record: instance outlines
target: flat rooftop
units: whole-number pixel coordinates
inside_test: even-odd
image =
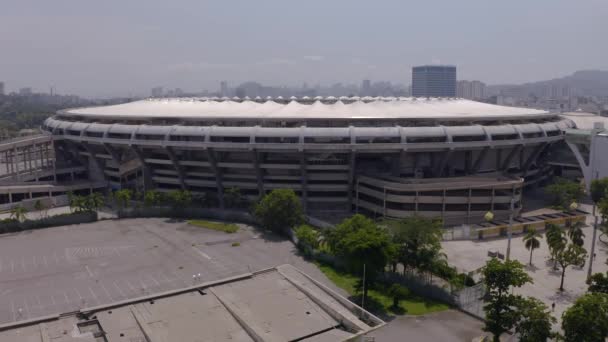
[[[0,326],[0,342],[26,341],[31,342],[46,341],[61,342],[78,341],[83,342],[134,341],[344,341],[365,334],[385,324],[381,320],[363,310],[291,265],[282,265],[273,268],[204,284],[77,311],[62,315],[53,315],[32,320]]]
[[[550,117],[555,115],[544,111],[535,109],[500,106],[457,98],[364,98],[360,99],[327,97],[311,99],[305,98],[284,100],[279,98],[265,100],[235,99],[182,98],[170,99],[150,99],[115,105],[71,109],[59,111],[59,115],[123,119],[173,119],[177,118],[188,119],[266,119],[270,120],[317,119],[421,119],[425,120],[456,119],[487,120]]]

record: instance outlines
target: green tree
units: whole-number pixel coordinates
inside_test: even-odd
[[[600,179],[596,179],[591,182],[590,189],[590,194],[592,199],[595,203],[599,203],[601,200],[607,197],[608,183],[608,177]]]
[[[34,209],[39,212],[39,219],[43,219],[46,215],[46,207],[43,202],[39,199],[35,201],[34,205]]]
[[[530,253],[529,264],[532,265],[532,258],[533,250],[536,249],[540,248],[540,244],[539,235],[536,230],[535,228],[530,228],[527,232],[523,239],[523,240],[525,244],[525,248],[530,251]]]
[[[319,232],[310,226],[305,224],[304,224],[299,226],[299,227],[295,229],[295,235],[298,241],[298,246],[303,250],[305,254],[310,255],[313,249],[318,248],[319,244]]]
[[[363,297],[367,299],[367,293],[369,289],[375,282],[379,274],[384,270],[394,251],[394,246],[386,229],[380,227],[371,220],[360,214],[356,214],[350,218],[346,219],[335,228],[338,232],[337,239],[334,243],[333,249],[336,255],[346,262],[350,270],[355,273],[361,274],[362,280],[360,283],[364,288]],[[363,279],[363,270],[365,267],[365,278]]]
[[[144,197],[144,205],[147,207],[159,206],[163,204],[162,203],[163,198],[162,193],[159,192],[155,190],[149,190],[145,192]]]
[[[589,292],[598,293],[604,293],[608,294],[608,272],[604,273],[596,273],[591,276],[588,282],[588,290]]]
[[[192,203],[192,195],[190,191],[186,190],[176,190],[169,192],[168,196],[170,200],[171,204],[174,210],[178,210],[190,207]]]
[[[563,313],[562,318],[562,328],[564,332],[564,342],[603,342],[608,336],[608,295],[603,293],[589,293],[578,298],[574,304]]]
[[[95,192],[93,192],[87,196],[85,200],[86,204],[86,209],[89,211],[96,211],[103,206],[105,201],[104,197],[101,193]]]
[[[552,331],[552,325],[557,321],[551,314],[546,305],[541,301],[535,298],[521,298],[517,304],[517,309],[521,317],[515,326],[515,331],[519,336],[519,342],[542,342],[554,338],[558,335]]]
[[[224,194],[224,198],[225,204],[227,207],[232,208],[241,206],[241,205],[243,201],[243,197],[239,188],[233,187],[231,187],[226,190]]]
[[[276,233],[284,234],[286,230],[291,229],[302,223],[304,218],[301,202],[292,189],[275,189],[264,196],[254,208],[254,215],[263,227]]]
[[[25,207],[21,206],[15,206],[17,207],[13,207],[10,211],[10,218],[14,219],[20,222],[21,222],[25,221],[26,217],[27,210]]]
[[[439,265],[444,255],[441,254],[442,226],[441,220],[419,216],[416,215],[411,217],[400,220],[387,220],[382,223],[387,226],[391,234],[394,242],[397,247],[397,259],[404,267],[404,273],[406,269],[416,269],[423,272],[432,270],[434,265]]]
[[[564,290],[563,286],[564,282],[565,274],[567,267],[572,266],[577,266],[582,267],[585,263],[586,255],[586,251],[583,247],[570,243],[567,247],[559,251],[556,255],[556,262],[560,265],[562,270],[561,274],[560,291]]]
[[[132,198],[133,194],[132,190],[128,189],[122,189],[115,192],[114,196],[117,202],[119,209],[129,208],[128,207]]]
[[[584,195],[584,189],[581,183],[577,182],[573,182],[562,178],[557,178],[554,183],[545,187],[545,191],[548,195],[552,197],[554,205],[559,208],[563,210],[567,209],[572,202],[578,202],[580,198]]]
[[[484,308],[486,316],[484,331],[492,333],[494,342],[498,342],[501,334],[515,327],[522,317],[517,305],[521,302],[521,297],[516,295],[510,294],[509,291],[512,287],[520,287],[527,283],[532,283],[532,278],[525,272],[524,267],[518,260],[508,260],[503,262],[495,258],[491,258],[486,264],[482,270],[484,284],[488,292],[487,294],[488,300]]]
[[[393,302],[392,306],[394,310],[395,309],[399,308],[399,302],[409,297],[410,293],[409,289],[399,284],[395,283],[394,282],[387,290],[387,295],[393,298]]]

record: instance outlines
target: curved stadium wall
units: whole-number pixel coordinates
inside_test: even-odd
[[[307,211],[319,216],[334,216],[351,212],[362,212],[372,216],[403,217],[414,214],[443,217],[448,225],[480,221],[487,211],[492,211],[498,219],[509,215],[511,203],[516,213],[521,209],[522,186],[539,182],[552,175],[552,168],[544,162],[554,146],[563,140],[563,130],[574,126],[571,121],[550,113],[531,109],[504,107],[457,99],[368,98],[329,98],[307,99],[150,99],[121,105],[65,110],[46,120],[44,128],[54,135],[57,154],[66,163],[87,165],[91,179],[106,180],[114,188],[156,189],[162,191],[184,189],[213,196],[223,207],[225,190],[237,187],[243,196],[253,201],[272,189],[291,188],[300,196]]]

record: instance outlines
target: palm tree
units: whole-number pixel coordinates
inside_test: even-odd
[[[583,222],[577,221],[571,225],[568,231],[568,236],[572,242],[574,244],[578,246],[582,247],[584,243],[584,239],[585,235],[582,229],[585,225]]]
[[[558,226],[554,224],[548,223],[546,226],[546,235],[545,235],[549,249],[550,249],[552,259],[554,262],[554,270],[557,270],[557,263],[556,256],[566,247],[567,239],[565,238],[563,230]]]
[[[525,243],[525,248],[529,250],[530,254],[529,265],[532,265],[532,258],[533,250],[539,248],[540,246],[540,241],[538,238],[539,236],[535,228],[531,227],[528,231],[524,237],[523,240]]]
[[[10,212],[10,217],[20,222],[22,222],[25,220],[27,211],[26,208],[25,208],[21,206],[17,206],[13,208],[12,208]]]

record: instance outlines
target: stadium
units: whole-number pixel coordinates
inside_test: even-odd
[[[353,212],[396,218],[417,214],[444,218],[446,225],[479,222],[491,210],[498,219],[508,217],[512,207],[517,215],[521,209],[523,188],[552,177],[553,167],[546,162],[554,146],[563,142],[565,129],[575,127],[572,121],[556,114],[534,109],[506,107],[454,98],[373,98],[369,97],[259,98],[201,98],[149,99],[118,105],[61,110],[45,121],[44,129],[52,133],[57,157],[65,163],[86,165],[88,179],[108,182],[112,188],[167,191],[185,189],[214,198],[218,207],[224,207],[226,191],[238,189],[243,198],[254,200],[272,189],[291,188],[299,195],[307,212],[322,217],[334,217]]]

